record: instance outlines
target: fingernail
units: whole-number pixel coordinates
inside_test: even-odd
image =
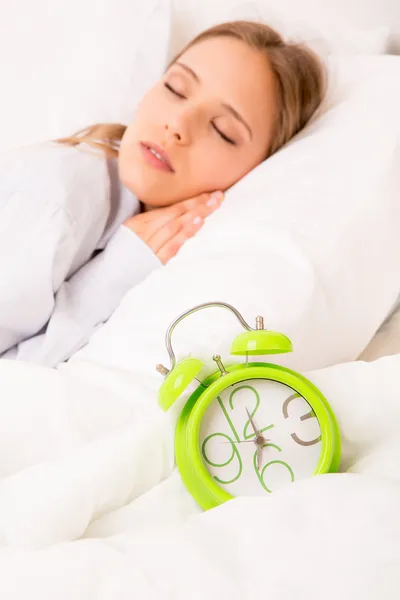
[[[194,218],[193,223],[196,226],[200,226],[203,221],[203,219],[199,216],[198,216]]]
[[[210,196],[210,198],[206,203],[206,205],[210,207],[216,206],[222,201],[223,197],[223,193],[220,191],[215,191],[217,192],[213,192]]]

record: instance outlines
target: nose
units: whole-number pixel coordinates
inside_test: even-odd
[[[166,140],[181,145],[189,145],[191,137],[190,130],[190,116],[189,111],[185,111],[175,116],[167,121],[164,126]]]

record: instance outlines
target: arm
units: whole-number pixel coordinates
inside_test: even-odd
[[[82,267],[67,281],[62,284],[56,295],[54,306],[48,325],[43,332],[19,344],[13,357],[52,366],[67,359],[87,342],[96,327],[107,320],[127,292],[141,281],[153,270],[162,264],[150,248],[134,233],[122,224],[104,249]]]
[[[0,355],[22,341],[38,332],[46,323],[53,309],[55,291],[66,276],[74,257],[75,243],[70,220],[63,210],[53,201],[45,205],[40,203],[38,197],[20,190],[0,199]]]
[[[83,265],[90,258],[102,234],[109,215],[109,205],[107,191],[108,173],[104,163],[96,156],[72,148],[51,143],[45,143],[2,154],[0,158],[0,355],[15,353],[16,346],[44,329],[54,308],[54,298],[61,284]]]
[[[217,208],[222,200],[208,204],[209,194],[204,194],[188,201],[183,201],[171,206],[136,215],[119,228],[102,252],[82,267],[67,281],[62,284],[56,296],[54,306],[47,326],[37,334],[19,344],[4,356],[53,366],[67,359],[87,342],[96,327],[108,319],[127,291],[139,283],[156,267],[167,262],[187,239],[196,233],[201,226],[205,218]],[[26,306],[26,295],[22,301]]]

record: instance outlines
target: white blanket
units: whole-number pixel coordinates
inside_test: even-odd
[[[295,598],[310,600],[351,599],[358,597],[367,600],[398,598],[400,543],[400,492],[399,441],[400,407],[397,376],[400,371],[400,354],[371,363],[343,364],[306,374],[325,393],[338,417],[343,437],[342,474],[315,477],[264,498],[234,500],[207,514],[199,510],[183,486],[173,462],[173,435],[176,413],[164,415],[155,403],[155,379],[140,387],[134,374],[75,360],[56,371],[2,360],[0,367],[0,599],[77,600],[174,599],[241,599],[265,596],[272,600]]]

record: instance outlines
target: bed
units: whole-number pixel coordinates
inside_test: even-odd
[[[333,76],[328,99],[308,128],[273,158],[229,192],[229,202],[169,266],[156,272],[126,296],[113,316],[69,362],[52,369],[21,362],[0,360],[0,597],[9,600],[123,600],[131,598],[234,600],[265,595],[274,600],[365,599],[398,599],[400,542],[399,398],[397,377],[400,370],[400,311],[390,316],[399,294],[400,88],[400,57],[387,52],[399,50],[400,13],[396,2],[376,3],[324,3],[322,14],[316,2],[304,2],[291,32],[298,32],[301,19],[314,19],[310,39],[323,51]],[[328,397],[342,429],[343,457],[339,474],[310,478],[266,497],[242,497],[204,513],[188,493],[175,466],[174,433],[180,407],[163,414],[156,401],[161,379],[155,364],[168,360],[163,338],[167,326],[180,312],[201,302],[220,299],[234,304],[249,318],[262,313],[268,326],[288,334],[296,350],[278,361],[303,373]],[[2,44],[34,41],[44,13],[54,23],[30,49],[38,84],[24,76],[26,46],[3,63],[9,85],[0,105],[6,117],[2,150],[63,134],[91,119],[128,119],[135,100],[158,74],[179,40],[217,19],[268,13],[269,3],[200,3],[171,3],[160,0],[147,1],[140,20],[134,3],[123,0],[92,4],[73,3],[65,16],[57,4],[21,2],[2,24]],[[182,328],[177,339],[179,358],[195,356],[203,360],[206,374],[212,370],[212,353],[227,354],[238,325],[227,316],[212,310],[206,318],[200,314]],[[26,116],[19,102],[30,83],[33,109]],[[111,78],[114,92],[107,103],[99,92]],[[145,65],[143,77],[133,86],[130,71]],[[251,199],[258,219],[250,219],[242,198]],[[55,53],[47,52],[57,33],[65,37]],[[143,55],[143,38],[155,52]],[[131,35],[128,15],[135,23],[137,37]],[[81,44],[68,45],[72,30]],[[260,259],[268,277],[258,277]],[[225,246],[220,250],[220,230],[224,231]],[[92,69],[96,56],[104,69]],[[112,49],[100,43],[114,38]],[[286,22],[285,11],[274,17]],[[65,115],[68,98],[73,111]],[[42,104],[47,90],[50,105]],[[67,66],[60,76],[60,61]],[[125,51],[132,39],[132,53]]]

